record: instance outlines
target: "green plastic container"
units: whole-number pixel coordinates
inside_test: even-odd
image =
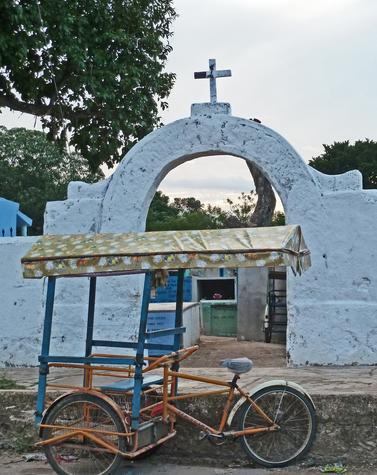
[[[200,302],[201,306],[201,311],[203,330],[204,335],[235,337],[237,336],[237,302],[233,300],[223,300],[219,301],[213,300],[203,300]]]

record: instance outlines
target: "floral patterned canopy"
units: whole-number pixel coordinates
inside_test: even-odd
[[[305,244],[300,227],[296,224],[276,227],[230,229],[189,231],[174,231],[104,234],[50,235],[43,235],[22,259],[24,278],[40,278],[46,276],[110,275],[149,270],[191,268],[222,268],[290,266],[294,272],[299,274],[310,266],[310,253]]]

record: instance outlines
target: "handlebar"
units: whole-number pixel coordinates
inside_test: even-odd
[[[171,361],[177,363],[182,361],[190,356],[199,349],[199,345],[194,345],[194,346],[182,349],[175,352],[169,353],[171,354],[161,356],[151,363],[148,367],[143,370],[143,372],[147,372],[151,370],[164,365]]]

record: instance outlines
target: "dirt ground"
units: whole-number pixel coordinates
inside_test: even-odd
[[[263,468],[223,467],[219,466],[215,467],[201,466],[196,465],[190,466],[171,463],[163,463],[153,462],[153,455],[149,461],[127,462],[118,470],[116,475],[153,475],[157,474],[166,475],[267,475],[275,474],[282,475],[321,475],[321,467],[312,467],[304,468],[299,465],[290,466],[284,469],[267,469]],[[0,475],[52,475],[55,473],[46,462],[25,462],[21,456],[11,455],[0,455]],[[376,470],[372,469],[347,467],[347,475],[376,475]]]
[[[181,364],[182,366],[194,368],[201,367],[218,367],[221,360],[226,358],[249,357],[253,362],[255,367],[259,367],[263,368],[268,367],[286,367],[286,357],[285,355],[286,347],[282,344],[244,341],[239,341],[235,338],[225,337],[206,336],[202,335],[200,342],[200,349]]]

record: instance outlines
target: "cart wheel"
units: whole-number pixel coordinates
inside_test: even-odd
[[[282,467],[292,462],[306,453],[312,445],[315,437],[316,427],[316,421],[315,410],[311,401],[303,394],[291,387],[277,385],[264,388],[250,396],[253,400],[270,418],[278,424],[280,428],[275,431],[241,436],[240,441],[247,455],[257,463],[266,467]],[[253,408],[250,403],[246,402],[240,407],[239,426],[240,430],[255,427],[265,427],[267,422]]]
[[[74,432],[81,428],[94,430],[91,434],[97,438],[98,442],[94,440],[78,434],[73,434],[71,438],[56,442],[45,446],[46,457],[52,468],[60,475],[108,475],[115,474],[122,460],[120,453],[114,453],[103,446],[108,444],[121,451],[126,451],[126,438],[115,433],[125,433],[125,427],[120,417],[108,403],[95,395],[80,393],[75,393],[67,396],[58,401],[51,409],[43,423],[47,425],[57,426],[53,428],[44,428],[41,435],[44,440],[61,436],[68,432]]]

